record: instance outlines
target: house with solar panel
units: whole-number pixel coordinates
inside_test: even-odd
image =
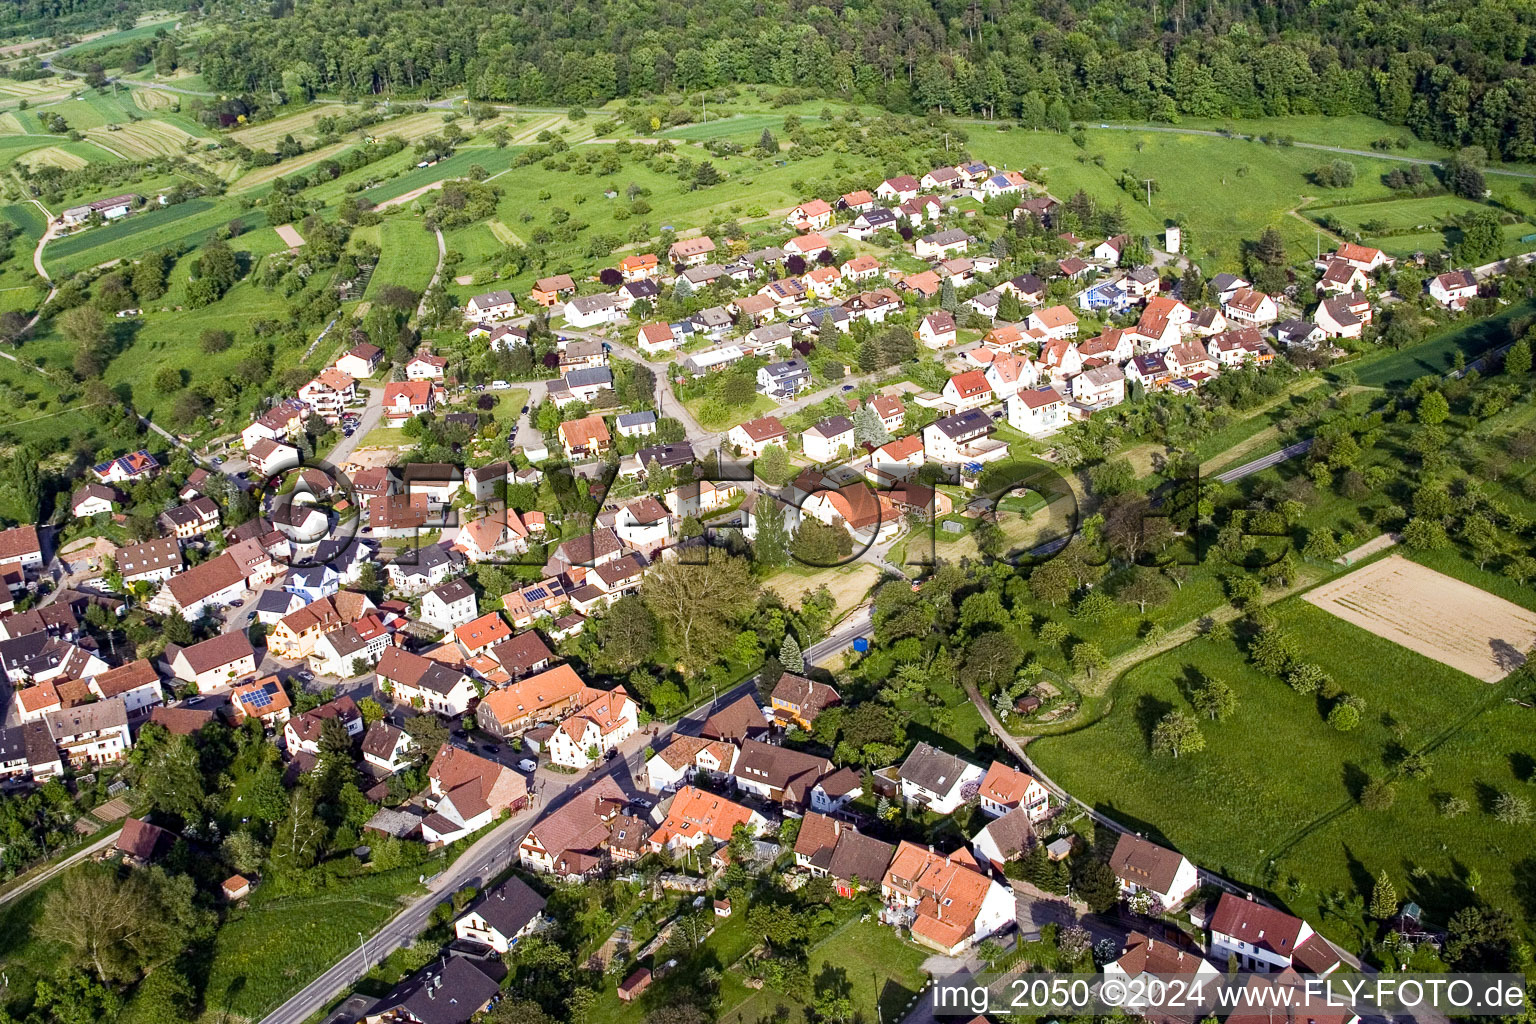
[[[238,723],[248,718],[259,719],[266,728],[278,729],[287,723],[291,716],[292,705],[290,697],[277,676],[270,675],[236,687],[231,692],[231,705]]]

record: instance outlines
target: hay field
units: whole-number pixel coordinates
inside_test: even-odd
[[[133,99],[136,106],[146,111],[152,112],[167,109],[175,109],[179,104],[179,97],[171,93],[153,89],[134,89],[133,94]]]
[[[321,117],[342,113],[342,108],[328,105],[319,106],[288,116],[232,132],[231,137],[250,148],[272,150],[286,135],[291,134],[300,141],[312,141],[318,134],[313,130],[315,124]]]
[[[1302,595],[1308,603],[1393,643],[1487,682],[1495,682],[1521,666],[1536,640],[1536,613],[1454,578],[1394,554]]]
[[[187,141],[197,138],[177,126],[158,119],[148,119],[143,121],[122,123],[117,131],[109,131],[104,128],[90,129],[84,133],[87,138],[120,154],[127,159],[144,160],[162,156],[185,155]]]
[[[45,165],[58,167],[64,170],[77,170],[87,165],[88,160],[59,146],[49,146],[28,152],[17,158],[17,162],[33,170]]]

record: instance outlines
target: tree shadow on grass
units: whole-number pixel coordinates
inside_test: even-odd
[[[1174,709],[1174,704],[1151,694],[1142,694],[1137,700],[1134,712],[1136,722],[1149,749],[1151,748],[1153,732],[1161,719]]]

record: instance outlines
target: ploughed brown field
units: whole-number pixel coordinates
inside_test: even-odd
[[[1362,629],[1487,682],[1497,681],[1522,665],[1536,640],[1536,613],[1461,581],[1394,554],[1303,594],[1304,600]]]

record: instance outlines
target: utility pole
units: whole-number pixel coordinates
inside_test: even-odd
[[[1155,179],[1142,179],[1146,188],[1147,202],[1148,208],[1151,209],[1151,185]]]

